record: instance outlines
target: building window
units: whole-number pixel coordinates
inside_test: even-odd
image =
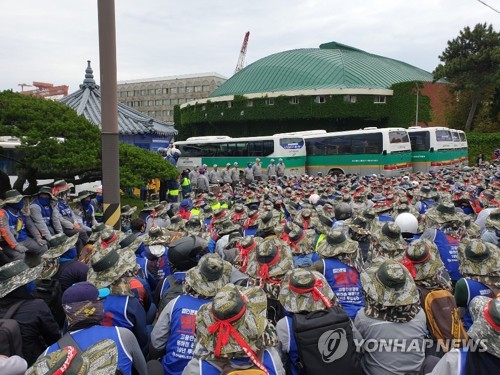
[[[156,95],[161,95],[162,93],[162,89],[160,88],[161,89],[156,89],[155,91]]]
[[[158,106],[162,105],[162,100],[156,100],[155,103],[156,106]]]
[[[134,104],[135,107],[139,107],[141,103],[140,101],[135,101]]]
[[[141,91],[141,95],[143,96],[147,94],[147,90],[143,89]]]
[[[350,103],[356,103],[357,101],[357,96],[355,95],[345,95],[344,97],[344,101]]]
[[[247,107],[253,107],[253,100],[248,100],[247,103]]]
[[[155,91],[154,89],[148,89],[148,95],[154,95]]]
[[[148,102],[148,106],[154,106],[154,100],[149,100]]]
[[[194,92],[194,87],[192,86],[186,86],[185,88],[185,92],[187,93],[191,93]]]
[[[232,107],[232,101],[228,101],[227,103],[227,107],[230,108]]]
[[[268,105],[274,105],[274,98],[268,98],[265,100],[265,104]]]
[[[316,104],[317,103],[325,103],[326,101],[326,100],[325,96],[316,96],[314,100]]]
[[[380,96],[375,96],[374,99],[374,103],[383,104],[387,103],[386,102],[386,96],[382,96],[382,95]]]
[[[178,87],[177,89],[177,93],[184,93],[185,91],[185,87]]]
[[[171,104],[173,105],[177,105],[178,103],[178,99],[171,99]]]
[[[162,88],[162,94],[168,94],[168,88]]]
[[[291,99],[290,97],[289,103],[292,104],[299,104],[300,102],[299,98],[297,97],[292,97]]]
[[[134,96],[140,96],[140,90],[134,90]]]
[[[177,87],[173,87],[171,88],[170,89],[170,93],[172,94],[176,94],[178,92]]]
[[[194,88],[194,92],[202,92],[202,86],[195,86]]]
[[[133,95],[133,91],[127,91],[127,97],[132,97]]]
[[[142,106],[147,106],[148,105],[148,101],[147,100],[143,100],[141,103]]]
[[[210,86],[206,85],[203,85],[202,87],[202,91],[205,92],[210,92]]]
[[[170,100],[168,99],[163,99],[162,101],[162,105],[168,105],[170,104]]]

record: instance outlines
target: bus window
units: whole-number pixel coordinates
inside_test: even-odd
[[[467,141],[465,133],[460,132],[459,134],[460,140],[461,142],[465,142]]]
[[[459,137],[458,132],[454,131],[450,132],[452,133],[452,138],[454,142],[460,142],[460,138]]]
[[[303,147],[304,145],[304,140],[301,138],[280,138],[279,143],[280,141],[280,146],[286,149],[299,149]]]
[[[333,150],[331,151],[333,152],[327,152],[327,154],[337,154],[341,155],[348,154],[352,154],[352,136],[350,135],[346,135],[344,136],[334,136],[329,139],[328,144],[328,148]]]
[[[448,130],[436,130],[436,141],[439,142],[447,142],[452,141],[452,139],[451,132]]]
[[[382,133],[366,133],[368,134],[351,135],[352,143],[352,154],[378,154],[382,153]]]
[[[408,133],[405,131],[390,131],[389,134],[389,140],[391,144],[396,143],[405,143],[409,142],[409,140]]]
[[[274,151],[274,145],[272,140],[266,140],[264,141],[252,141],[248,142],[248,156],[253,157],[258,157],[267,156],[273,153]]]
[[[413,151],[426,151],[430,149],[430,133],[427,131],[423,131],[419,132],[412,132],[409,134],[411,143],[411,147]]]

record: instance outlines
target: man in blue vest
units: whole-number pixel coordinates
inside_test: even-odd
[[[76,206],[75,211],[79,217],[77,218],[81,224],[82,228],[88,232],[91,232],[91,228],[99,223],[97,221],[95,218],[95,209],[92,203],[92,198],[96,194],[90,191],[85,190],[80,192],[74,202],[77,202]]]
[[[248,288],[241,290],[232,284],[228,284],[219,291],[211,302],[202,306],[197,313],[196,322],[196,332],[198,343],[196,347],[198,351],[188,364],[184,370],[183,375],[220,375],[223,369],[236,369],[244,370],[250,368],[259,370],[271,375],[284,375],[285,371],[278,352],[275,348],[277,344],[277,336],[275,330],[266,319],[266,299],[264,291],[258,287]]]
[[[490,298],[482,296],[478,296],[471,301],[471,314],[474,322],[468,332],[469,338],[476,344],[484,343],[480,347],[475,350],[467,350],[467,348],[453,349],[444,355],[434,368],[430,374],[435,375],[476,374],[492,374],[497,373],[500,366],[500,298]]]
[[[118,349],[118,367],[123,375],[132,375],[134,369],[140,375],[147,375],[146,362],[136,339],[130,330],[114,326],[104,326],[100,325],[104,313],[103,306],[98,289],[89,282],[81,282],[73,285],[65,291],[62,297],[62,301],[68,324],[68,333],[76,342],[81,349],[85,350],[96,343],[104,339],[110,339],[114,341]],[[48,348],[44,354],[49,354],[61,348],[58,342]]]
[[[48,240],[55,234],[64,232],[60,222],[60,216],[59,211],[56,206],[57,202],[50,187],[41,187],[35,197],[30,206],[30,216],[43,239]]]
[[[146,312],[139,299],[140,298],[136,298],[130,287],[130,280],[133,278],[135,269],[137,265],[134,251],[126,248],[121,248],[119,244],[119,240],[115,240],[111,245],[104,249],[98,250],[92,257],[87,279],[100,290],[109,289],[108,295],[103,301],[104,313],[104,317],[101,324],[105,326],[114,326],[127,328],[132,331],[144,353],[147,353],[149,340],[147,329],[147,323]]]
[[[2,249],[0,252],[0,263],[4,264],[10,261],[24,259],[26,252],[36,255],[45,253],[48,247],[46,241],[42,239],[40,234],[29,217],[24,214],[24,196],[20,194],[17,190],[10,190],[6,192],[5,199],[1,203],[3,209],[0,209],[0,245]]]
[[[314,263],[313,269],[324,275],[329,285],[335,294],[337,300],[348,314],[351,319],[354,319],[357,313],[364,305],[361,282],[359,274],[362,269],[362,261],[358,243],[347,238],[343,231],[339,230],[328,230],[326,239],[320,243],[317,249],[318,254],[322,259]]]
[[[434,207],[427,212],[425,220],[426,228],[421,237],[429,240],[435,243],[438,248],[442,260],[451,278],[453,286],[462,276],[459,270],[458,253],[458,249],[461,241],[465,233],[464,221],[461,215],[458,214],[454,205],[450,202],[443,202]]]
[[[160,315],[151,334],[151,352],[156,352],[156,355],[150,355],[154,358],[162,354],[162,362],[164,374],[181,375],[184,368],[192,357],[195,343],[196,314],[201,305],[210,302],[217,292],[230,281],[231,265],[216,254],[206,254],[200,260],[197,266],[187,271],[185,281],[183,286],[184,294],[170,301]]]

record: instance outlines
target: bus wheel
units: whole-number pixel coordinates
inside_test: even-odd
[[[332,168],[334,169],[329,170],[328,174],[332,176],[335,175],[339,175],[345,173],[340,169],[336,168]]]

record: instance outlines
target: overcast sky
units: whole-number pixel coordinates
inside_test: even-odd
[[[439,56],[446,47],[448,40],[455,38],[464,27],[486,22],[499,29],[500,15],[476,0],[251,0],[247,1],[211,0],[115,0],[118,80],[126,80],[208,72],[216,72],[228,77],[233,74],[245,32],[251,31],[246,58],[247,65],[271,54],[291,49],[316,48],[322,43],[334,41],[349,45],[371,53],[400,60],[430,72],[439,64]],[[2,0],[0,7],[0,90],[9,89],[20,91],[18,84],[38,81],[69,85],[71,94],[83,80],[87,60],[91,60],[95,77],[99,84],[99,61],[97,0]],[[500,0],[483,0],[490,5],[500,11]]]

